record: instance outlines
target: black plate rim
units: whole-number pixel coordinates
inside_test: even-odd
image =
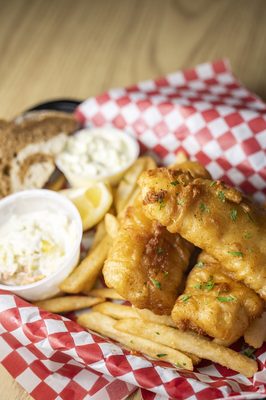
[[[75,111],[76,107],[81,104],[82,100],[77,99],[65,98],[61,98],[57,99],[49,100],[42,102],[38,103],[29,108],[23,112],[23,114],[28,112],[46,110],[46,111],[50,110],[55,111],[59,111],[71,113]]]

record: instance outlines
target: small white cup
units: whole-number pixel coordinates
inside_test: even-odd
[[[78,263],[80,255],[80,245],[82,237],[82,222],[79,214],[72,202],[63,196],[55,192],[42,189],[33,190],[27,190],[16,193],[9,196],[0,201],[0,224],[4,223],[10,218],[12,214],[21,215],[29,212],[33,212],[45,210],[49,210],[62,213],[72,220],[76,227],[76,235],[74,243],[69,243],[69,248],[66,254],[64,263],[57,271],[43,279],[27,285],[8,285],[0,284],[0,289],[8,290],[13,293],[27,300],[34,301],[42,300],[60,293],[59,284],[68,276]]]
[[[106,174],[95,176],[89,175],[85,173],[74,173],[69,166],[69,165],[61,160],[60,153],[56,160],[56,164],[58,168],[65,176],[68,181],[72,187],[85,187],[89,185],[92,181],[102,181],[108,183],[112,185],[116,185],[120,181],[122,177],[125,173],[131,166],[135,162],[139,155],[140,149],[139,145],[136,139],[128,133],[124,131],[106,126],[108,127],[94,128],[86,128],[76,132],[76,136],[77,135],[82,132],[87,132],[88,135],[97,133],[101,134],[102,130],[109,135],[107,136],[113,137],[113,140],[119,138],[123,140],[126,144],[128,148],[129,152],[129,158],[127,163],[122,167],[118,167],[115,171],[111,172],[107,172]]]

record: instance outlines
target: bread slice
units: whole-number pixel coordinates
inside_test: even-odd
[[[40,188],[44,186],[55,169],[54,158],[64,148],[67,136],[78,129],[78,124],[73,115],[61,112],[45,111],[31,112],[19,117],[12,121],[1,121],[0,128],[0,198],[14,192],[25,189],[34,188]]]

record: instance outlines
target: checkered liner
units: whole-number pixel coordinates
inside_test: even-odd
[[[266,146],[266,106],[261,100],[246,89],[235,79],[225,61],[219,61],[212,64],[203,64],[193,69],[182,72],[177,72],[156,80],[143,82],[128,88],[114,89],[102,95],[87,100],[77,109],[77,116],[84,125],[102,126],[108,124],[131,132],[138,138],[144,148],[156,154],[163,163],[168,164],[173,162],[176,152],[182,149],[193,159],[197,160],[209,169],[215,179],[221,179],[228,183],[241,188],[244,192],[252,194],[259,200],[264,201],[266,197],[266,158],[265,154]]]
[[[43,311],[12,294],[0,290],[0,345],[1,363],[34,398],[40,400],[58,400],[105,399],[116,400],[123,399],[138,386],[145,388],[162,396],[180,399],[199,400],[225,398],[231,395],[247,394],[257,393],[254,398],[266,393],[266,346],[257,351],[256,355],[259,362],[261,371],[256,374],[253,381],[221,366],[205,363],[193,373],[189,372],[180,372],[163,362],[153,362],[145,358],[136,356],[101,337],[84,331],[78,324],[66,318]],[[143,392],[144,399],[154,398],[149,392]],[[113,380],[118,377],[121,381]]]
[[[224,398],[244,399],[263,398],[266,394],[266,345],[255,353],[261,370],[250,380],[226,368],[206,362],[193,372],[179,372],[168,364],[133,355],[119,346],[97,335],[86,332],[73,321],[41,310],[5,291],[0,291],[0,361],[13,377],[37,400],[81,400],[86,399],[105,400],[123,400],[140,386],[143,400],[165,400],[171,398],[191,400],[219,399]],[[110,124],[129,131],[137,136],[143,148],[152,152],[164,163],[172,162],[177,150],[182,149],[208,167],[214,176],[235,184],[263,201],[265,197],[266,162],[265,158],[266,132],[265,106],[261,100],[252,95],[235,80],[224,61],[204,65],[192,70],[176,73],[155,81],[148,81],[127,89],[115,89],[99,97],[87,100],[77,109],[77,115],[84,125],[97,125]]]

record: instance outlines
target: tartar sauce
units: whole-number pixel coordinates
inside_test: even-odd
[[[83,130],[68,138],[66,146],[64,150],[57,158],[57,166],[64,171],[66,169],[73,174],[90,176],[92,179],[102,176],[109,175],[118,171],[126,166],[130,160],[132,156],[127,139],[125,134],[121,135],[110,134],[109,129],[99,129],[87,130]]]
[[[61,267],[69,247],[69,244],[75,240],[76,230],[75,224],[67,216],[60,212],[56,213],[52,211],[45,211],[32,212],[21,215],[14,215],[0,227],[0,282],[9,285],[23,285],[32,283],[42,279],[52,274]]]

